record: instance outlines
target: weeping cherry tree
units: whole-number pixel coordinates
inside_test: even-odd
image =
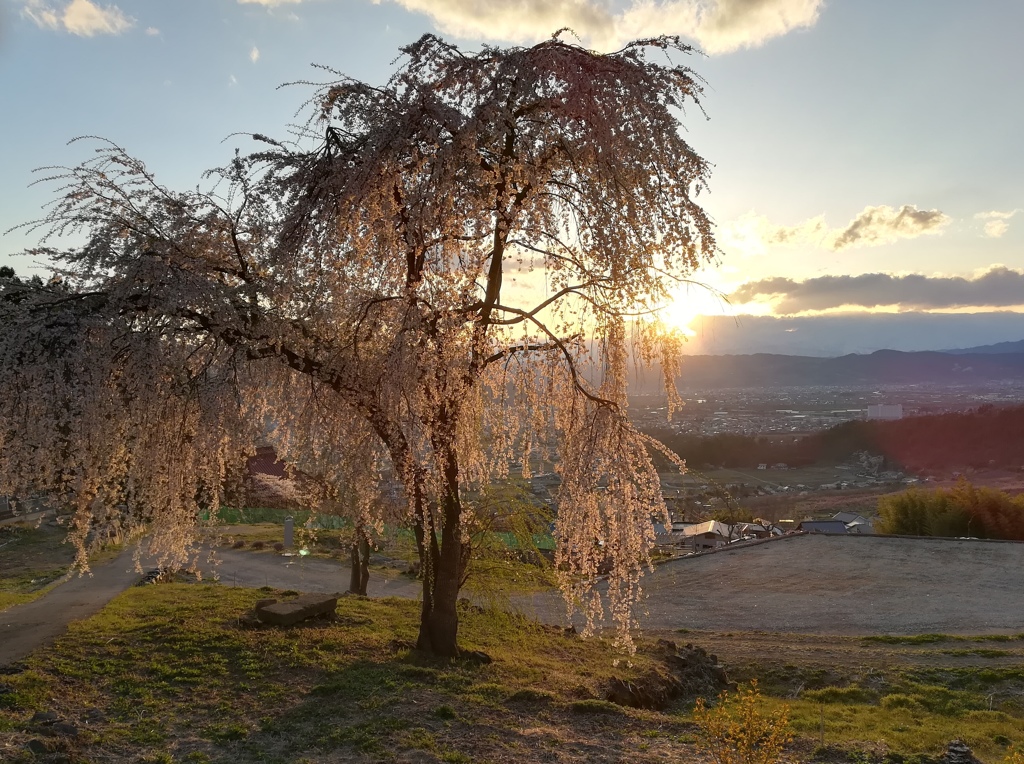
[[[130,515],[149,528],[151,549],[177,564],[197,553],[197,516],[217,509],[231,465],[268,434],[286,457],[371,496],[383,470],[405,490],[405,521],[415,532],[424,577],[419,648],[443,655],[458,655],[456,600],[471,554],[476,494],[515,471],[528,478],[531,462],[550,459],[558,473],[555,568],[570,606],[582,609],[591,627],[610,615],[627,641],[641,576],[653,542],[652,518],[666,515],[649,440],[627,419],[626,367],[635,360],[660,364],[672,408],[680,342],[655,319],[672,286],[717,254],[711,223],[695,199],[706,183],[710,167],[684,140],[678,119],[700,94],[700,79],[671,59],[690,50],[675,37],[639,40],[614,53],[598,54],[556,37],[532,47],[465,52],[429,34],[403,50],[404,61],[385,86],[372,86],[328,70],[332,82],[314,87],[305,119],[285,141],[254,134],[258,149],[209,174],[210,190],[174,191],[159,185],[145,165],[114,144],[100,142],[87,162],[48,174],[60,189],[37,229],[58,276],[50,284],[0,283],[0,382],[11,394],[0,401],[0,491],[47,493],[73,505],[82,565],[88,530]],[[373,500],[353,501],[363,522],[375,523]],[[82,247],[50,245],[69,232],[82,236]],[[609,571],[607,590],[599,596],[593,584]]]

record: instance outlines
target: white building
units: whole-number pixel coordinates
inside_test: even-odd
[[[867,407],[867,420],[897,420],[903,418],[903,409],[902,404],[874,404]]]

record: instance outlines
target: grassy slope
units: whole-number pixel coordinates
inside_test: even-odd
[[[1024,634],[969,637],[936,634],[907,637],[846,637],[739,632],[723,634],[691,633],[691,639],[713,645],[735,680],[757,677],[770,707],[788,704],[794,730],[804,739],[851,752],[855,748],[881,755],[887,751],[908,754],[940,752],[951,739],[962,738],[983,761],[1002,761],[1011,745],[1024,748]],[[846,760],[858,761],[856,754]]]
[[[75,557],[75,551],[71,543],[66,543],[67,529],[43,524],[29,524],[19,523],[0,527],[0,607],[0,611],[37,599],[62,581],[70,569]],[[100,565],[116,556],[122,549],[121,544],[111,544],[103,548],[94,550],[90,555],[90,564]]]
[[[77,761],[221,761],[225,762],[364,761],[535,761],[537,751],[553,751],[550,761],[657,761],[662,754],[694,761],[690,725],[678,717],[621,709],[599,699],[610,676],[633,677],[650,664],[643,656],[627,663],[603,640],[586,641],[500,614],[465,613],[462,632],[464,645],[493,656],[493,664],[437,662],[412,652],[418,604],[411,601],[343,598],[337,622],[284,630],[243,628],[237,620],[266,592],[213,586],[169,585],[133,589],[116,598],[101,614],[73,626],[51,649],[35,653],[24,672],[3,678],[13,691],[0,696],[0,734],[19,747],[34,733],[27,721],[36,710],[53,709],[63,718],[83,726],[89,709],[98,709],[104,720],[87,726],[70,748]]]
[[[51,709],[83,731],[66,746],[50,742],[75,762],[373,762],[611,762],[700,761],[687,706],[660,713],[619,709],[600,699],[610,677],[637,677],[653,667],[654,659],[642,653],[627,661],[601,639],[584,640],[498,612],[466,611],[461,632],[464,647],[490,654],[492,664],[434,661],[410,650],[416,627],[417,602],[342,598],[337,621],[289,629],[247,629],[239,620],[266,591],[179,584],[131,589],[90,620],[73,624],[67,635],[27,660],[25,670],[0,679],[11,690],[0,694],[0,758],[35,762],[22,746],[39,732],[28,721],[34,711]],[[857,740],[861,751],[938,752],[952,737],[963,735],[985,761],[1001,761],[1009,742],[1024,743],[1024,709],[1018,704],[1024,678],[1024,642],[1013,637],[977,641],[941,638],[907,644],[863,640],[738,634],[683,637],[716,649],[740,680],[758,675],[771,705],[788,702],[801,740],[793,750],[794,760],[814,760],[822,718],[827,742],[850,751]],[[832,747],[818,752],[832,761],[867,761],[860,753],[841,755]]]
[[[23,524],[0,527],[0,604],[0,612],[12,606],[33,600],[48,591],[66,573],[74,558],[74,549],[63,542],[67,530],[47,526],[33,527]]]

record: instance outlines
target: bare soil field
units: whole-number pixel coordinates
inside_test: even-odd
[[[914,539],[872,536],[826,536],[817,534],[786,537],[770,542],[665,562],[642,580],[647,597],[639,620],[644,628],[654,630],[694,629],[723,632],[742,631],[844,635],[891,634],[980,634],[1024,631],[1024,543],[947,539]],[[537,616],[546,621],[556,620],[560,605],[553,596],[541,595],[532,600]]]

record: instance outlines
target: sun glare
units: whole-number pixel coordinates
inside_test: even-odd
[[[679,330],[688,337],[696,334],[691,325],[700,316],[731,315],[734,311],[723,295],[712,288],[698,285],[687,285],[677,290],[674,296],[661,313],[662,319],[669,325]]]

